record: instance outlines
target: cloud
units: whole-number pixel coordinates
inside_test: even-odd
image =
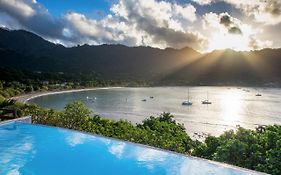
[[[251,19],[262,24],[273,25],[281,22],[281,2],[278,0],[197,0],[188,1],[148,0],[109,0],[111,5],[109,14],[103,14],[97,19],[91,18],[81,13],[73,11],[68,11],[60,17],[55,17],[50,14],[46,8],[35,0],[0,0],[0,26],[15,29],[25,29],[35,33],[50,41],[63,44],[67,46],[71,46],[79,44],[123,44],[129,46],[147,46],[163,48],[170,47],[176,48],[191,47],[200,51],[206,51],[214,39],[214,35],[221,34],[225,37],[235,38],[246,37],[245,43],[252,43],[250,48],[256,48],[263,44],[257,39],[262,32],[256,30]],[[228,12],[215,14],[210,12],[213,7],[221,9],[219,2],[223,2],[230,6],[235,7],[235,11],[240,10],[244,16],[233,17],[233,13],[229,14]],[[263,38],[265,45],[270,43]],[[241,20],[250,22],[251,23],[245,24]],[[204,28],[200,27],[203,22]]]
[[[240,20],[229,15],[227,12],[218,14],[211,12],[209,13],[208,13],[203,16],[203,20],[204,28],[208,28],[209,26],[220,30],[221,31],[227,32],[231,34],[242,34],[240,27],[242,24],[242,22]]]
[[[253,16],[256,21],[259,22],[269,25],[273,25],[277,24],[281,22],[281,1],[279,0],[224,0],[227,2],[234,5],[236,7],[240,9],[245,15],[249,16]]]
[[[241,35],[242,33],[242,32],[240,28],[236,26],[232,26],[234,27],[229,28],[228,32],[232,34],[237,34]]]
[[[268,25],[275,25],[281,22],[281,1],[279,0],[194,0],[192,1],[196,2],[201,5],[210,5],[211,3],[224,2],[225,2],[232,5],[241,11],[245,16],[252,17],[257,22],[259,22]]]
[[[212,3],[213,2],[215,1],[213,0],[191,0],[199,4],[200,5],[207,5]]]
[[[124,44],[129,46],[133,46],[137,44],[137,38],[133,35],[137,33],[130,33],[130,27],[124,23],[119,23],[119,21],[115,19],[110,15],[106,17],[99,21],[92,19],[87,18],[85,15],[73,12],[70,12],[65,15],[65,17],[68,28],[69,35],[73,38],[75,38],[75,41],[79,43],[98,44],[105,44],[103,43],[112,44],[118,43],[120,44]]]
[[[64,36],[62,34],[63,27],[63,23],[61,20],[53,18],[48,12],[49,11],[39,4],[34,0],[0,0],[0,8],[1,12],[6,14],[6,16],[5,21],[1,19],[1,23],[15,23],[15,20],[19,25],[13,27],[20,27],[34,32],[40,35],[49,39],[58,39],[56,38],[64,39]]]
[[[211,45],[209,49],[211,50],[216,49],[223,49],[230,48],[236,50],[248,50],[259,49],[271,46],[272,42],[266,40],[262,41],[257,38],[263,31],[258,29],[254,29],[251,25],[243,23],[242,21],[238,19],[233,17],[227,13],[222,13],[218,14],[210,12],[204,15],[203,18],[203,27],[207,33],[212,33],[209,37]]]
[[[120,0],[118,4],[114,5],[111,10],[124,22],[129,25],[132,23],[134,24],[131,28],[135,29],[141,35],[142,43],[162,48],[167,47],[174,47],[178,48],[187,46],[192,47],[196,49],[202,49],[206,43],[206,40],[199,34],[188,30],[189,25],[197,19],[195,12],[196,12],[195,8],[191,4],[186,4],[182,6],[168,2],[162,1],[149,0],[145,1],[141,0]]]
[[[226,13],[224,14],[222,14],[220,18],[220,24],[224,25],[228,30],[229,33],[232,34],[240,34],[241,36],[242,32],[241,30],[238,26],[238,24],[235,24],[234,19],[233,19]]]
[[[232,25],[231,19],[230,21],[230,16],[228,15],[223,15],[220,19],[220,24],[222,24],[226,26],[227,28],[231,23]]]
[[[1,0],[0,2],[0,6],[2,10],[5,10],[9,12],[14,13],[14,11],[18,12],[19,13],[25,17],[29,17],[34,15],[36,13],[34,9],[33,10],[32,6],[37,3],[35,1],[21,0],[23,1],[15,0]]]
[[[16,28],[17,29],[22,28],[22,27],[18,22],[18,21],[13,18],[5,13],[4,12],[0,12],[0,27],[12,29]]]
[[[266,11],[273,15],[274,16],[280,16],[281,14],[281,2],[278,0],[273,0],[269,1],[266,5],[265,10]]]
[[[180,4],[163,1],[151,0],[121,0],[113,4],[110,10],[111,12],[103,17],[99,20],[89,18],[82,14],[71,11],[66,13],[63,18],[58,19],[51,16],[46,8],[38,3],[34,0],[24,0],[20,1],[12,0],[0,0],[0,9],[4,12],[7,17],[0,19],[3,26],[8,26],[12,23],[19,28],[23,28],[36,33],[52,41],[68,45],[89,43],[90,44],[113,44],[117,43],[132,46],[137,46],[141,45],[164,48],[169,47],[180,48],[188,46],[198,50],[203,50],[207,44],[207,40],[200,34],[191,30],[192,23],[197,20],[196,9],[190,4],[178,5]]]
[[[224,14],[221,14],[220,20],[220,24],[224,25],[228,30],[228,33],[233,34],[237,34],[241,35],[242,33],[241,29],[237,26],[240,25],[236,22],[235,23],[235,19],[237,21],[238,20],[231,17],[226,13],[222,13]]]
[[[272,45],[272,41],[267,41],[269,40],[263,41],[256,39],[258,38],[252,37],[251,37],[249,41],[249,47],[255,50],[265,48],[271,47]]]
[[[192,5],[188,4],[181,6],[180,5],[163,1],[149,0],[144,1],[142,0],[120,0],[118,3],[113,5],[110,10],[112,14],[110,14],[98,21],[94,19],[90,19],[82,14],[71,12],[65,15],[67,20],[76,35],[88,36],[83,40],[94,40],[95,44],[108,43],[119,43],[131,46],[145,45],[162,48],[171,47],[180,48],[188,46],[199,50],[205,48],[207,40],[198,33],[188,30],[189,25],[197,19],[196,14],[196,10]]]

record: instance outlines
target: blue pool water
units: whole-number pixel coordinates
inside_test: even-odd
[[[0,125],[0,175],[16,175],[20,174],[25,175],[166,175],[215,174],[233,175],[250,174],[257,174],[257,173],[222,164],[212,162],[163,151],[125,142],[63,129],[15,122]]]

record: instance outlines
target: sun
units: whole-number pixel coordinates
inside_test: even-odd
[[[226,35],[224,35],[217,33],[218,34],[214,34],[210,40],[209,51],[216,50],[230,49],[238,51],[245,51],[250,50],[249,43],[250,42],[249,38],[242,35],[224,34]]]
[[[228,29],[222,28],[218,29],[220,30],[215,30],[211,32],[210,31],[209,40],[209,46],[208,50],[211,51],[216,50],[231,49],[237,51],[248,51],[253,49],[252,43],[258,31],[257,31],[250,26],[248,25],[241,25],[240,27],[241,33],[230,33]]]

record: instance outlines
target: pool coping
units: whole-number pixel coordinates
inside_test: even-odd
[[[32,124],[32,117],[30,116],[25,116],[23,117],[22,117],[14,119],[2,121],[0,121],[0,126],[3,125],[13,122],[17,122],[26,123]]]
[[[111,140],[131,145],[135,145],[136,146],[155,150],[168,153],[171,154],[185,157],[189,158],[193,160],[198,160],[215,165],[225,167],[223,168],[228,168],[245,172],[245,173],[263,175],[267,175],[267,173],[257,171],[241,167],[236,166],[221,162],[217,162],[215,161],[202,158],[189,155],[172,151],[159,148],[151,146],[133,142],[111,137],[105,136],[100,135],[84,131],[81,131],[72,129],[64,128],[48,125],[38,124],[32,123],[32,117],[30,116],[25,116],[27,117],[23,117],[11,120],[0,122],[0,126],[15,122],[19,122],[20,123],[33,125],[42,127],[49,128],[59,129],[76,133],[79,133],[104,139]]]

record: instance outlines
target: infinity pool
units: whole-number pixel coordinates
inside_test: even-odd
[[[134,144],[111,139],[58,128],[15,122],[12,122],[4,124],[0,124],[0,175],[90,175],[166,175],[215,174],[233,175],[250,174],[258,174],[258,173],[226,165],[191,157],[185,156]]]

